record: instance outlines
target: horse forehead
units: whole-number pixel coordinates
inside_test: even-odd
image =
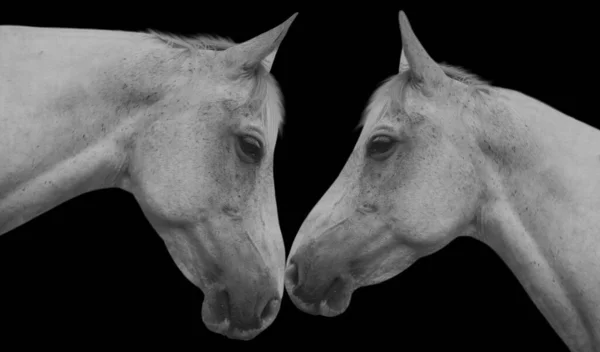
[[[233,109],[233,117],[237,118],[241,120],[251,122],[258,127],[264,127],[262,122],[264,121],[264,111],[260,110],[261,103],[258,101],[252,101],[244,104],[237,108]],[[258,125],[255,124],[258,123]]]
[[[226,110],[232,112],[243,106],[248,99],[250,91],[241,87],[233,87],[229,84],[225,83],[218,83],[210,82],[202,82],[192,89],[176,92],[167,105],[167,107],[176,108],[184,106],[191,109],[199,108],[204,113],[217,112],[212,110],[218,106],[220,106]]]
[[[435,125],[438,129],[442,129],[447,132],[457,133],[457,128],[462,128],[463,124],[461,122],[460,116],[465,106],[453,97],[449,99],[441,98],[432,101],[425,99],[414,99],[403,106],[402,113],[405,122],[412,126],[425,125]]]
[[[377,121],[397,126],[402,129],[403,127],[413,128],[424,123],[429,119],[427,115],[432,113],[432,111],[421,106],[412,106],[408,109],[406,105],[401,107],[395,103],[391,103],[378,112],[379,115]]]
[[[225,97],[230,100],[237,101],[242,101],[249,95],[251,91],[251,87],[249,85],[240,83],[220,82],[214,85],[214,89],[216,94]]]

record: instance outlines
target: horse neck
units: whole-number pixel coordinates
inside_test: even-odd
[[[482,152],[478,163],[486,186],[483,205],[478,215],[479,233],[475,236],[495,250],[515,275],[531,298],[559,335],[572,350],[587,351],[600,348],[600,274],[597,254],[600,249],[600,222],[597,215],[600,210],[600,132],[533,99],[516,92],[500,89],[497,99],[487,101],[488,115],[480,114],[478,143]]]
[[[7,31],[6,27],[0,30],[0,44],[5,55],[0,56],[0,76],[9,78],[0,82],[0,98],[3,103],[3,111],[0,117],[0,201],[0,234],[7,232],[64,202],[81,194],[98,189],[118,186],[127,162],[127,146],[138,125],[140,109],[124,105],[124,101],[132,105],[146,107],[122,95],[132,93],[117,89],[128,83],[135,87],[136,82],[129,82],[115,68],[114,62],[133,58],[132,50],[140,51],[139,33],[67,30],[63,29],[13,28]],[[15,76],[15,72],[30,72]]]

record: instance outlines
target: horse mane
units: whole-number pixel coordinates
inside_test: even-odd
[[[191,52],[198,50],[206,50],[221,51],[238,44],[228,38],[210,35],[197,35],[193,37],[187,37],[170,33],[155,31],[157,30],[147,30],[151,37],[169,45],[174,48],[177,48],[187,50]]]
[[[365,113],[357,127],[364,127],[367,122],[376,122],[377,117],[381,115],[382,109],[391,102],[395,102],[402,106],[404,102],[406,87],[417,90],[419,90],[418,83],[414,80],[410,70],[408,70],[390,77],[381,83],[377,89],[372,95]],[[439,66],[449,78],[467,85],[469,93],[476,96],[480,96],[480,94],[489,94],[491,87],[490,83],[460,67],[441,63]]]
[[[268,134],[276,138],[277,134],[282,134],[282,128],[284,120],[283,109],[283,101],[278,84],[262,63],[256,67],[245,70],[239,78],[244,79],[252,80],[254,84],[249,100],[257,100],[261,101],[261,111]],[[192,37],[188,37],[154,30],[148,30],[149,37],[175,49],[180,49],[178,55],[182,55],[190,56],[197,55],[201,50],[218,51],[222,51],[238,44],[229,38],[211,35],[197,35]]]

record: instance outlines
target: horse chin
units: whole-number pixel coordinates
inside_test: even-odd
[[[202,319],[206,327],[213,332],[224,335],[228,335],[230,328],[228,305],[224,304],[225,297],[218,297],[225,292],[217,287],[208,287],[204,292],[204,300],[202,306]]]
[[[339,315],[343,313],[348,309],[354,289],[346,289],[336,295],[329,298],[325,300],[321,301],[319,311],[322,316],[329,317],[334,317]]]
[[[212,332],[227,336],[227,334],[229,330],[230,323],[228,319],[224,319],[221,323],[208,322],[204,320],[204,323],[208,330],[212,331]]]

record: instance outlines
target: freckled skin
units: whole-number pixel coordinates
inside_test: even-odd
[[[531,298],[559,335],[573,351],[600,351],[600,176],[600,165],[595,161],[600,150],[600,132],[521,93],[501,88],[471,86],[451,77],[455,69],[440,66],[429,57],[412,32],[405,16],[400,14],[403,47],[399,74],[386,82],[373,96],[361,134],[352,153],[339,176],[311,211],[300,228],[289,253],[286,274],[286,289],[295,305],[307,313],[333,317],[346,311],[354,290],[392,278],[417,260],[442,248],[458,236],[470,236],[484,242],[497,252],[515,274]],[[382,135],[396,142],[371,155],[370,147]]]
[[[4,102],[0,124],[0,234],[5,233],[69,199],[95,189],[118,187],[132,193],[184,276],[201,289],[205,296],[201,315],[208,329],[235,339],[250,340],[269,326],[276,317],[283,292],[285,252],[278,221],[273,178],[273,156],[281,115],[279,91],[269,72],[274,55],[294,17],[270,31],[241,44],[227,44],[218,51],[199,49],[183,51],[147,34],[122,32],[0,26],[0,100]],[[240,146],[242,135],[260,145],[258,156],[247,156]]]

